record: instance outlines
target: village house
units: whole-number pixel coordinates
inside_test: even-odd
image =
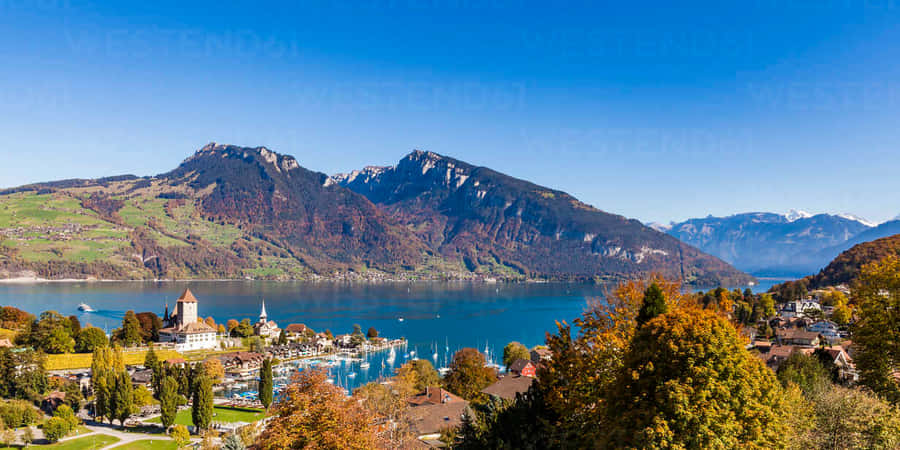
[[[303,324],[295,324],[289,324],[285,329],[285,333],[288,340],[301,340],[306,337],[306,335],[310,329]]]
[[[789,328],[787,329],[780,329],[776,330],[776,342],[780,345],[792,345],[810,347],[817,347],[821,342],[821,336],[819,333],[812,331],[808,331],[800,329]]]
[[[216,330],[202,321],[198,321],[198,302],[189,288],[185,290],[177,300],[176,305],[176,314],[168,316],[168,305],[165,314],[164,321],[168,327],[159,330],[159,342],[174,342],[177,351],[185,351],[207,349],[213,349],[217,348]]]
[[[227,373],[242,373],[258,369],[262,364],[264,357],[262,354],[254,352],[248,352],[240,351],[217,356]]]
[[[456,427],[462,424],[463,415],[467,412],[469,402],[439,387],[428,387],[424,392],[406,400],[410,407],[406,413],[410,423],[412,431],[422,440],[437,439],[443,429]]]
[[[530,351],[530,358],[533,363],[537,365],[543,362],[550,361],[552,358],[552,353],[549,349],[545,348],[536,348]]]
[[[516,359],[507,369],[508,372],[518,375],[526,377],[532,377],[532,378],[536,376],[536,365],[532,361],[523,359]]]
[[[827,339],[830,343],[840,339],[841,338],[838,324],[828,320],[821,320],[806,327],[807,331],[818,333]]]
[[[797,317],[807,317],[816,312],[821,312],[822,310],[821,304],[817,301],[813,299],[806,299],[804,300],[800,300],[790,301],[784,304],[780,312],[781,316],[786,318]]]
[[[278,338],[280,334],[281,330],[277,325],[275,321],[268,320],[264,299],[262,302],[260,315],[256,324],[254,324],[254,334],[263,338]]]

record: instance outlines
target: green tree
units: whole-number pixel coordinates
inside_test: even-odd
[[[192,402],[192,418],[194,426],[200,430],[204,430],[208,429],[211,423],[213,410],[213,403],[212,382],[205,374],[201,374],[195,383]]]
[[[862,390],[829,385],[828,387],[813,393],[812,400],[814,415],[814,427],[812,431],[812,440],[806,448],[833,449],[893,449],[900,448],[900,412],[889,404],[876,396]]]
[[[179,397],[177,381],[172,376],[167,376],[160,382],[160,390],[158,394],[161,412],[161,421],[166,430],[173,425],[176,417]]]
[[[840,305],[836,306],[832,314],[831,318],[836,324],[844,326],[844,325],[848,325],[852,317],[852,312],[850,307],[844,303]]]
[[[140,323],[136,315],[133,310],[126,311],[126,313],[122,323],[122,327],[119,331],[119,335],[118,336],[121,343],[126,346],[132,346],[140,344],[143,342],[142,331]]]
[[[464,348],[455,353],[449,366],[450,370],[444,380],[445,387],[450,391],[468,400],[480,399],[485,396],[480,391],[497,380],[496,370],[485,366],[486,360],[484,355],[473,348]]]
[[[661,287],[656,283],[652,283],[647,289],[644,294],[643,302],[636,319],[638,327],[642,325],[651,319],[659,315],[666,313],[668,308],[666,302],[665,295]]]
[[[111,409],[114,417],[119,420],[123,428],[126,420],[134,413],[134,405],[133,386],[129,374],[124,370],[112,374],[113,384],[113,388],[111,392],[110,399]]]
[[[782,391],[774,375],[756,358],[746,351],[741,338],[728,320],[709,310],[693,308],[679,308],[673,312],[658,316],[640,327],[633,339],[614,387],[610,390],[605,410],[606,435],[604,444],[609,447],[660,448],[733,448],[745,446],[775,448],[783,444],[785,430],[780,416]]]
[[[33,324],[29,339],[31,345],[48,353],[64,353],[58,349],[69,349],[71,340],[71,348],[74,348],[74,342],[71,329],[72,325],[68,318],[55,311],[45,311],[40,316],[39,320]]]
[[[893,403],[900,403],[900,384],[893,374],[900,370],[900,327],[896,326],[900,323],[900,257],[890,256],[880,261],[863,266],[853,292],[857,307],[858,319],[852,327],[854,345],[856,349],[855,362],[860,375],[860,382]]]
[[[70,433],[71,429],[70,424],[64,419],[57,417],[52,417],[43,425],[43,433],[45,438],[51,442],[56,442]]]
[[[830,383],[831,377],[830,373],[821,363],[818,357],[799,352],[795,352],[779,365],[777,372],[777,378],[785,388],[792,383],[798,386],[804,393],[808,395],[815,391],[825,388]]]
[[[75,350],[80,353],[92,353],[95,348],[108,346],[109,342],[104,332],[99,328],[90,326],[81,330],[76,340]]]
[[[34,440],[34,434],[32,429],[29,425],[27,428],[26,426],[23,432],[22,439],[22,440],[25,446],[26,447],[31,446],[30,445]]]
[[[530,352],[524,345],[516,341],[512,341],[505,346],[503,352],[503,363],[508,369],[517,359],[523,359],[527,360],[530,359]]]
[[[272,362],[271,358],[266,358],[263,362],[260,372],[259,393],[259,398],[264,408],[268,409],[273,400],[273,377]]]
[[[51,331],[49,335],[44,341],[41,348],[46,352],[52,354],[70,353],[74,351],[75,345],[75,341],[70,334],[65,328],[56,328]]]
[[[72,408],[67,405],[63,404],[58,407],[52,416],[60,418],[64,420],[69,424],[69,428],[73,429],[78,426],[80,422]]]
[[[151,345],[145,355],[144,363],[144,367],[147,369],[156,370],[160,362],[158,357],[152,345]]]
[[[286,332],[285,329],[281,329],[277,342],[278,345],[286,345],[288,341],[287,340]]]
[[[111,385],[109,376],[111,372],[111,352],[109,347],[96,347],[93,352],[91,368],[91,377],[92,389],[94,392],[94,415],[97,420],[101,421],[105,418],[111,418],[113,414],[110,403]]]

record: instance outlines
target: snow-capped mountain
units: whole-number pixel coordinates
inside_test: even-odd
[[[739,214],[727,217],[708,217],[688,220],[674,225],[666,232],[704,251],[731,263],[737,268],[756,275],[770,275],[801,276],[818,271],[833,258],[833,252],[823,253],[825,249],[842,248],[842,244],[873,228],[872,223],[850,214],[813,214],[800,210],[792,210],[785,214],[759,212]]]

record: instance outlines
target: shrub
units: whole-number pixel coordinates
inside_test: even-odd
[[[46,422],[43,428],[44,436],[51,442],[56,442],[67,435],[71,430],[71,426],[69,422],[62,418],[58,417],[53,417]]]

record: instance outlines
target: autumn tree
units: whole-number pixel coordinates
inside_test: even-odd
[[[308,370],[300,373],[296,380],[287,387],[280,401],[275,404],[273,414],[257,443],[261,450],[302,449],[370,449],[379,447],[379,440],[369,414],[356,400],[345,396],[339,387],[326,383],[327,373],[317,370]]]
[[[654,448],[733,448],[747,446],[774,448],[781,445],[784,431],[780,413],[782,392],[773,373],[746,350],[734,326],[725,318],[711,311],[694,308],[682,308],[650,320],[638,330],[624,356],[624,362],[604,409],[606,417],[603,441],[609,447]]]
[[[505,346],[503,350],[503,363],[508,369],[516,360],[521,359],[530,360],[530,352],[524,345],[516,341],[512,341]]]
[[[814,426],[811,432],[813,437],[807,448],[832,449],[893,449],[900,448],[900,411],[876,396],[859,389],[852,389],[831,385],[812,394],[814,417]]]
[[[407,394],[411,395],[415,393],[423,391],[430,386],[439,386],[441,383],[440,376],[433,366],[430,361],[423,359],[416,359],[407,362],[395,371],[397,375],[395,379],[400,387],[408,387]]]
[[[486,359],[484,355],[474,348],[464,348],[455,353],[449,366],[450,370],[444,380],[444,384],[447,389],[465,399],[472,400],[483,397],[481,390],[494,383],[497,379],[496,369],[485,367]]]
[[[862,267],[853,293],[857,306],[859,320],[852,327],[854,344],[856,348],[855,363],[860,375],[861,383],[896,404],[900,402],[900,382],[892,375],[900,369],[900,323],[900,257],[890,256],[878,262],[867,264]]]
[[[94,417],[101,421],[105,418],[111,418],[114,414],[110,405],[110,395],[112,387],[110,376],[112,372],[111,367],[111,348],[103,346],[95,348],[93,352],[91,367],[91,379],[92,389],[94,393]]]
[[[208,376],[213,384],[221,383],[225,375],[225,370],[223,364],[218,358],[213,357],[206,359],[203,363],[203,371],[206,376]]]
[[[373,327],[371,327],[367,330],[366,337],[369,339],[377,338],[379,334],[377,330]]]

